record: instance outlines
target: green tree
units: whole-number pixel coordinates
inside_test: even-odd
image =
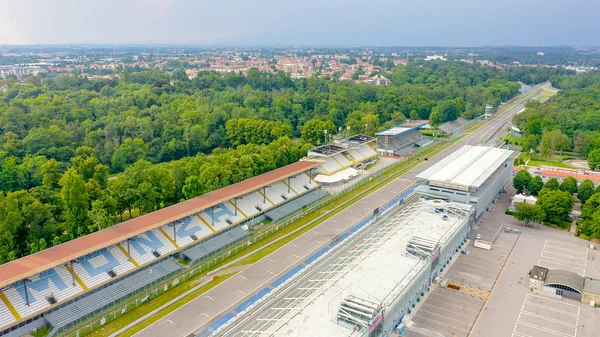
[[[560,186],[560,184],[556,178],[551,178],[544,184],[544,188],[546,188],[552,190],[559,190]]]
[[[543,179],[539,176],[534,176],[529,183],[528,188],[528,190],[532,195],[537,196],[539,192],[544,186]]]
[[[71,237],[76,237],[87,234],[87,225],[89,221],[88,212],[89,203],[88,200],[88,195],[85,182],[82,176],[77,171],[75,168],[71,168],[65,172],[60,181],[60,185],[62,186],[61,195],[65,206],[64,211],[64,217]]]
[[[572,209],[574,202],[573,196],[569,192],[557,190],[552,190],[544,187],[540,192],[538,196],[537,204],[540,205],[545,215],[545,221],[552,223],[559,224],[564,221],[569,220],[569,215]]]
[[[527,190],[531,179],[531,174],[526,170],[522,170],[517,173],[513,179],[513,185],[517,191],[517,193],[523,193],[526,188]]]
[[[590,179],[585,179],[579,186],[577,192],[579,201],[580,200],[584,205],[588,199],[595,193],[595,187],[593,183]]]
[[[302,138],[307,142],[314,145],[320,145],[324,144],[325,136],[325,130],[327,131],[327,135],[332,135],[337,132],[335,125],[330,121],[322,121],[317,119],[313,119],[306,122],[302,128]]]
[[[599,170],[600,168],[600,148],[593,150],[589,153],[587,158],[588,162],[588,164],[591,170]]]
[[[419,120],[420,118],[416,110],[412,110],[410,113],[410,119],[413,120]]]
[[[91,208],[88,212],[88,215],[92,222],[89,228],[89,232],[99,231],[110,226],[114,224],[114,217],[109,214],[105,207],[104,203],[100,200],[96,200],[92,202]]]
[[[186,178],[186,179],[182,189],[183,194],[186,199],[190,199],[200,195],[203,194],[203,188],[202,184],[197,176],[190,176]]]
[[[59,171],[60,167],[59,162],[52,158],[45,163],[42,167],[43,179],[43,184],[49,188],[53,188],[58,187],[59,180],[61,175]]]
[[[568,192],[572,195],[576,193],[577,193],[578,188],[577,187],[577,180],[573,177],[568,177],[563,180],[563,181],[560,186],[560,190]]]
[[[520,202],[515,204],[516,211],[514,215],[516,219],[523,222],[525,226],[528,226],[530,222],[541,222],[544,220],[545,216],[541,206],[536,204],[537,205],[531,205],[524,202]]]

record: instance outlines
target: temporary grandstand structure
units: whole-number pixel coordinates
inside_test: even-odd
[[[424,147],[433,142],[417,131],[426,125],[427,125],[427,121],[412,121],[401,125],[384,130],[375,134],[377,138],[377,152],[383,155],[404,156],[412,154],[413,149],[415,146],[420,147]]]
[[[307,160],[298,162],[128,221],[5,264],[0,267],[0,336],[19,336],[28,331],[26,326],[38,326],[41,313],[54,328],[53,333],[119,299],[123,298],[147,284],[171,275],[179,270],[180,266],[174,263],[172,257],[181,253],[194,262],[233,242],[241,240],[248,234],[248,226],[265,217],[267,213],[285,206],[278,216],[283,217],[298,208],[288,206],[298,199],[319,189],[319,185],[310,177],[310,170],[315,169],[321,163]],[[307,199],[300,202],[306,205]]]
[[[440,261],[447,261],[464,241],[472,224],[472,206],[440,201],[435,203],[419,200],[391,208],[387,205],[382,208],[391,210],[376,221],[359,228],[350,230],[339,244],[326,247],[297,267],[272,284],[273,289],[267,289],[263,298],[250,308],[229,321],[231,332],[226,325],[213,335],[235,335],[239,333],[255,336],[270,336],[282,334],[293,336],[337,337],[388,336],[410,307],[438,275],[443,265]],[[425,258],[403,252],[408,245],[416,240],[431,248],[435,247],[435,253]]]
[[[363,135],[355,135],[338,141],[332,144],[323,145],[309,150],[307,157],[312,160],[318,160],[322,163],[317,169],[318,174],[314,179],[323,186],[332,185],[336,185],[352,179],[359,175],[359,171],[353,168],[377,157],[377,153],[373,148],[376,139]]]

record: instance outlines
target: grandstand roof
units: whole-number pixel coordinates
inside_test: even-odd
[[[383,131],[376,133],[376,136],[397,136],[404,133],[421,128],[427,124],[427,121],[415,121],[413,122],[406,123],[404,124],[399,126],[393,127]]]
[[[430,184],[440,183],[458,189],[478,188],[510,157],[513,151],[498,148],[482,146],[472,146],[466,145],[448,156],[437,163],[417,176],[417,178],[429,180]]]
[[[194,214],[202,210],[256,190],[260,188],[316,167],[322,163],[313,161],[300,161],[294,163],[191,199],[153,212],[88,235],[19,259],[0,266],[0,288],[29,277],[49,269],[98,250],[118,243],[186,216]]]

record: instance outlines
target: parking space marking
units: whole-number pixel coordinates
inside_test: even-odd
[[[513,330],[513,335],[531,337],[576,337],[579,318],[580,307],[579,306],[548,298],[532,294],[526,294],[525,298]]]
[[[571,271],[582,276],[585,276],[585,268],[577,267],[573,267],[569,265],[555,262],[547,260],[548,259],[541,259],[539,260],[538,261],[538,265],[544,267],[546,267],[552,269],[563,269]]]
[[[576,313],[573,314],[579,316],[580,311],[580,307],[578,306],[566,303],[563,301],[556,300],[540,296],[533,294],[527,294],[526,297],[525,301],[529,301],[530,298],[535,299],[537,299],[541,301],[547,301],[550,303],[555,303],[559,304],[564,307],[571,307],[576,309]],[[545,304],[540,304],[543,305]]]
[[[464,303],[469,305],[476,306],[480,306],[479,300],[477,300],[477,303],[475,303],[468,301],[460,297],[463,297],[464,296],[460,295],[460,292],[458,296],[452,296],[452,297],[441,294],[433,294],[433,293],[430,295],[437,295],[442,297],[446,299],[447,298],[453,301],[456,301]]]
[[[558,241],[548,240],[546,240],[545,245],[549,243],[552,244],[563,246],[564,246],[581,249],[586,249],[586,247],[578,245],[570,244]]]
[[[577,317],[575,317],[576,321],[575,320],[576,323],[574,324],[557,319],[547,316],[540,314],[526,312],[522,311],[519,315],[518,321],[524,322],[528,323],[524,320],[525,319],[521,320],[521,316],[525,317],[529,317],[535,320],[542,320],[547,323],[550,324],[554,323],[558,326],[563,326],[567,328],[571,328],[576,329],[577,323]]]
[[[420,309],[417,313],[418,316],[419,314],[419,312],[424,312],[428,313],[432,315],[438,316],[443,318],[446,319],[458,322],[462,324],[469,325],[469,326],[472,325],[468,322],[463,321],[463,320],[452,318],[449,316],[444,315],[428,310],[427,310],[424,308],[420,308]]]
[[[537,304],[528,302],[524,302],[521,311],[526,312],[530,312],[528,311],[530,310],[534,310],[533,308],[529,308],[530,307],[534,307],[555,312],[566,316],[577,317],[578,317],[578,315],[571,313],[567,311],[561,310],[555,308]],[[527,308],[526,307],[527,305],[529,307]],[[524,310],[526,309],[530,309],[528,310]]]
[[[473,320],[477,317],[475,316],[470,316],[464,313],[464,312],[448,310],[448,309],[434,304],[428,303],[424,303],[423,306],[424,309],[427,306],[431,306],[436,308],[437,310],[446,311],[450,313],[457,314],[466,318]]]
[[[539,259],[541,261],[543,260],[549,262],[547,263],[551,263],[563,265],[565,266],[579,268],[584,269],[585,266],[572,264],[573,263],[568,263],[568,261],[555,259],[547,257],[543,257]]]
[[[446,332],[444,332],[438,329],[432,327],[428,325],[424,324],[420,322],[414,322],[414,321],[412,322],[423,327],[426,329],[438,332],[445,336],[451,336]]]
[[[476,310],[464,307],[459,306],[449,302],[447,302],[430,297],[427,299],[433,301],[442,303],[448,305],[465,310],[467,310],[477,314],[479,313],[479,310]]]
[[[566,248],[559,246],[549,245],[544,248],[544,250],[553,251],[558,251],[567,254],[581,255],[583,257],[586,253],[586,249],[579,249],[575,250],[575,249]]]
[[[464,332],[468,334],[470,332],[463,329],[447,324],[437,321],[421,316],[417,314],[414,318],[418,317],[418,318],[433,322],[437,324],[439,324],[458,330]]]
[[[465,265],[469,268],[473,268],[474,270],[486,272],[488,274],[498,273],[501,269],[496,269],[484,266],[480,264],[470,263],[472,262],[466,262],[466,260],[457,260],[454,265],[458,265],[461,266]]]
[[[587,265],[587,261],[583,259],[579,259],[573,258],[567,255],[560,254],[548,252],[544,251],[545,252],[542,252],[541,256],[545,258],[568,262],[577,266],[584,267]]]
[[[572,335],[564,334],[557,332],[541,327],[526,323],[522,323],[518,322],[517,323],[515,327],[514,332],[527,336],[536,337],[554,337],[552,336],[561,337],[576,337],[576,335]],[[529,330],[540,331],[543,333],[540,335],[533,336],[532,332],[526,333],[528,334],[518,331],[520,326],[522,330],[524,326],[526,331]]]

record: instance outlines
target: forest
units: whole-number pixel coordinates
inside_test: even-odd
[[[546,103],[540,103],[536,101],[529,102],[525,111],[515,116],[512,120],[522,132],[521,144],[524,151],[535,151],[543,158],[549,158],[557,152],[574,152],[585,158],[589,158],[595,169],[600,163],[600,74],[591,73],[575,76],[566,75],[551,77],[552,86],[562,89]]]
[[[558,76],[571,76],[563,70],[535,68],[501,70],[457,62],[429,62],[396,67],[388,76],[394,82],[389,87],[312,77],[294,80],[284,72],[271,73],[250,69],[247,74],[200,72],[197,78],[189,80],[182,68],[169,72],[126,69],[115,78],[93,80],[72,76],[51,79],[31,77],[23,84],[11,79],[0,81],[0,256],[0,264],[110,226],[117,222],[173,204],[297,161],[310,147],[323,143],[323,129],[334,135],[340,127],[350,126],[352,133],[369,133],[401,123],[408,119],[431,119],[431,123],[438,124],[460,117],[472,118],[483,113],[485,104],[497,105],[518,95],[519,80],[532,85]]]

